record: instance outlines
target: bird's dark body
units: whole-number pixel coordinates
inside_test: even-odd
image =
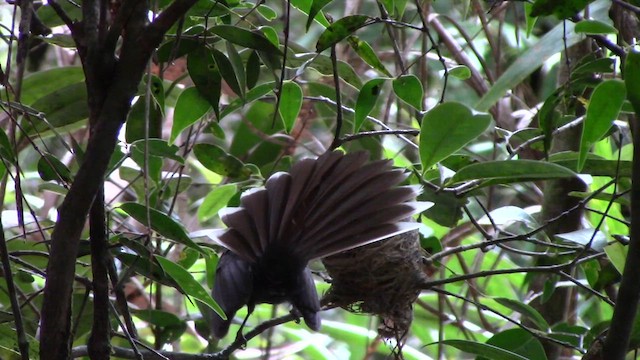
[[[420,191],[415,187],[398,185],[406,176],[403,171],[392,169],[388,160],[365,164],[367,153],[344,154],[330,151],[317,159],[306,159],[293,166],[290,173],[277,173],[268,179],[264,189],[253,189],[241,197],[241,207],[231,209],[221,216],[228,228],[217,240],[229,249],[222,254],[218,263],[213,291],[213,296],[227,316],[227,321],[214,314],[212,321],[213,335],[220,338],[227,334],[232,317],[242,306],[247,305],[250,313],[256,304],[265,303],[276,304],[288,302],[302,315],[307,325],[314,331],[320,328],[320,305],[311,273],[307,266],[310,260],[330,255],[414,229],[416,225],[399,222],[420,210],[420,204],[412,201]]]

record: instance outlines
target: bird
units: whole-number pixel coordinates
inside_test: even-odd
[[[338,150],[326,152],[317,158],[306,158],[293,165],[289,172],[276,172],[268,178],[263,187],[250,189],[240,196],[240,206],[221,209],[220,218],[227,227],[215,237],[216,242],[226,249],[220,256],[216,268],[212,296],[224,312],[226,319],[214,313],[210,319],[213,336],[220,339],[227,334],[232,320],[237,311],[246,305],[249,310],[242,327],[257,304],[266,303],[271,304],[290,303],[295,314],[301,315],[310,330],[318,331],[320,327],[320,304],[308,262],[417,229],[418,223],[404,221],[427,208],[429,204],[415,200],[421,191],[420,186],[411,185],[399,186],[409,175],[402,169],[394,169],[390,160],[368,162],[369,154],[365,152],[344,153]]]

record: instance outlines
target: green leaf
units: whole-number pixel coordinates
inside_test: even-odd
[[[386,79],[381,78],[377,78],[369,81],[363,85],[358,95],[355,107],[354,124],[354,133],[357,133],[360,129],[368,115],[369,115],[375,106],[383,85]]]
[[[335,22],[325,29],[323,33],[320,36],[316,45],[316,49],[318,53],[324,51],[352,34],[357,30],[366,25],[370,18],[364,15],[350,15],[342,18]]]
[[[575,24],[575,33],[594,34],[614,34],[618,33],[616,28],[606,23],[600,21],[594,20],[583,20]]]
[[[236,47],[230,42],[226,41],[225,43],[227,52],[230,62],[232,66],[238,83],[240,94],[238,94],[240,98],[244,98],[245,94],[246,84],[246,75],[244,66],[242,58],[236,49]]]
[[[201,95],[211,104],[218,119],[220,118],[219,107],[219,103],[221,91],[222,78],[217,65],[213,57],[212,52],[205,47],[200,47],[195,51],[190,53],[187,59],[187,66],[189,74]]]
[[[170,260],[156,254],[155,257],[166,273],[178,283],[185,294],[192,297],[206,305],[224,319],[226,319],[226,315],[222,309],[202,286],[188,271],[179,265],[174,263]]]
[[[310,8],[308,12],[308,14],[306,26],[306,31],[308,31],[314,19],[321,21],[318,19],[316,19],[317,16],[325,6],[331,2],[333,0],[313,0]],[[325,26],[329,26],[327,23]],[[324,16],[321,17],[324,19]]]
[[[204,199],[202,203],[198,208],[197,214],[199,222],[204,222],[217,215],[218,211],[226,206],[231,198],[237,193],[237,186],[234,184],[225,184],[214,188]]]
[[[313,5],[313,0],[291,0],[290,2],[292,6],[296,8],[300,11],[305,14],[309,17],[310,16],[311,8]],[[315,20],[319,24],[325,28],[330,26],[329,22],[322,12],[320,11],[315,16],[311,16],[311,19]]]
[[[392,84],[394,92],[399,98],[417,110],[422,110],[422,104],[424,92],[421,82],[415,75],[403,75],[393,80]]]
[[[536,0],[534,4],[530,15],[535,17],[540,16],[554,15],[560,19],[566,19],[575,15],[594,0],[564,0],[560,1],[554,0]]]
[[[548,32],[539,40],[538,40],[514,61],[483,96],[474,107],[479,111],[487,111],[499,101],[507,92],[514,88],[528,77],[541,66],[551,57],[584,39],[584,35],[578,34],[574,31],[574,23],[570,22],[561,22]],[[607,18],[610,5],[610,1],[599,1],[590,6],[590,15],[597,19]],[[562,3],[565,1],[549,0],[552,2]]]
[[[219,36],[233,43],[244,47],[267,52],[280,54],[280,50],[270,41],[259,32],[253,32],[240,27],[229,25],[217,25],[209,29],[210,32]]]
[[[241,179],[249,177],[251,174],[250,170],[240,160],[234,156],[229,154],[221,148],[215,145],[205,143],[195,144],[193,151],[196,157],[206,168],[218,174],[232,178],[236,178]]]
[[[148,113],[146,109],[147,105],[146,96],[141,96],[132,107],[128,115],[126,124],[125,139],[128,144],[145,138],[147,134],[145,127],[148,123],[148,138],[162,138],[162,122],[164,118],[163,110],[155,100],[149,101],[149,106]],[[148,122],[144,119],[147,114],[148,116]]]
[[[167,141],[160,139],[151,139],[147,140],[141,140],[134,142],[131,146],[131,153],[137,152],[143,154],[145,150],[145,142],[147,143],[146,148],[148,151],[149,155],[155,156],[161,158],[166,158],[174,160],[181,164],[186,163],[183,157],[177,154],[179,148],[178,146],[169,144]]]
[[[504,182],[516,182],[540,179],[549,179],[575,177],[575,173],[568,169],[559,165],[542,161],[528,160],[509,160],[507,161],[490,161],[472,164],[461,169],[451,178],[450,183],[456,183],[471,180],[498,180]]]
[[[64,183],[70,183],[72,180],[72,176],[70,171],[65,164],[64,164],[55,156],[49,153],[44,153],[38,162],[37,167],[40,178],[45,181],[54,181]]]
[[[507,329],[496,334],[485,343],[514,353],[525,357],[529,360],[547,360],[544,348],[539,340],[532,334],[520,328],[516,328],[512,329]],[[486,357],[479,357],[475,360],[490,360]],[[498,360],[503,358],[494,358]]]
[[[80,82],[59,88],[37,99],[32,105],[33,108],[43,113],[48,123],[35,119],[31,122],[25,122],[23,126],[28,135],[32,135],[50,128],[58,128],[69,125],[88,118],[89,114],[89,109],[87,103],[87,94],[84,82]]]
[[[233,66],[230,61],[223,53],[216,49],[212,49],[212,53],[215,61],[218,67],[220,74],[227,84],[233,90],[235,94],[241,97],[243,96],[243,89],[241,89]]]
[[[448,75],[452,76],[461,80],[466,80],[470,78],[471,76],[471,72],[470,70],[467,66],[463,65],[459,65],[453,67],[448,70]]]
[[[173,143],[180,133],[187,128],[199,120],[209,112],[212,107],[210,103],[204,98],[202,96],[196,87],[191,87],[184,90],[179,96],[175,107],[173,123],[169,140],[169,143]]]
[[[120,204],[120,208],[138,222],[144,225],[150,224],[151,229],[155,231],[159,234],[169,239],[173,240],[189,247],[205,255],[206,254],[187,234],[184,228],[172,218],[165,214],[153,208],[148,208],[141,204],[131,202]]]
[[[527,358],[510,351],[488,344],[464,340],[444,340],[440,342],[440,344],[452,346],[462,351],[491,359],[510,360],[528,360]]]
[[[252,89],[256,85],[259,78],[260,72],[261,62],[257,52],[256,51],[252,51],[247,60],[246,67],[246,85],[248,89]]]
[[[302,105],[303,93],[301,88],[295,81],[284,81],[283,83],[282,90],[280,95],[279,112],[284,124],[285,130],[289,134],[294,126]]]
[[[236,99],[229,103],[221,112],[220,117],[221,119],[241,108],[245,105],[261,98],[265,95],[273,91],[276,82],[268,82],[255,87],[248,91],[244,100],[240,99]]]
[[[587,154],[591,146],[601,139],[609,130],[613,122],[617,117],[621,109],[626,96],[625,84],[619,80],[607,80],[598,85],[594,90],[588,106],[583,126],[580,148],[580,155],[578,161],[578,171],[581,171],[587,158]]]
[[[491,117],[487,114],[473,114],[471,110],[462,104],[454,102],[449,102],[438,105],[426,113],[423,119],[420,134],[420,154],[423,170],[424,171],[455,152],[479,136],[488,128],[491,123]]]
[[[391,73],[386,69],[384,65],[380,60],[372,48],[367,42],[360,39],[356,36],[349,36],[348,41],[350,45],[356,52],[360,57],[360,58],[373,68],[377,70],[390,77],[392,77]]]
[[[168,286],[179,288],[179,284],[175,283],[173,279],[167,276],[162,268],[154,261],[150,261],[150,258],[130,253],[121,253],[116,254],[116,258],[122,262],[125,265],[136,273],[152,280]]]
[[[23,105],[31,105],[37,100],[44,96],[64,87],[75,84],[84,84],[84,73],[80,66],[65,66],[36,72],[25,77],[22,86],[23,91],[20,100]],[[6,100],[5,96],[5,92],[0,92],[0,99]]]
[[[627,93],[627,98],[631,103],[637,116],[640,116],[640,86],[637,85],[640,84],[640,52],[636,51],[629,51],[626,57],[624,67],[624,77]]]
[[[257,9],[258,13],[260,13],[264,19],[268,21],[272,21],[278,17],[277,12],[270,7],[269,7],[265,5],[259,5]]]
[[[500,304],[525,316],[535,324],[538,329],[544,332],[546,332],[551,328],[547,322],[541,314],[531,306],[518,301],[506,298],[494,298],[494,300]]]

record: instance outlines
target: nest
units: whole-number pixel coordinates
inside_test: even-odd
[[[322,261],[332,280],[330,289],[321,300],[323,304],[340,307],[352,312],[380,315],[381,321],[378,332],[382,337],[401,339],[406,335],[412,322],[413,312],[412,305],[420,293],[428,276],[428,271],[423,261],[424,252],[420,245],[418,231],[413,231],[324,258]]]

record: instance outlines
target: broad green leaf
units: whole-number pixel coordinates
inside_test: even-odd
[[[310,12],[313,5],[313,0],[291,0],[290,2],[292,6],[296,8],[300,11],[305,14],[309,17]],[[325,28],[330,26],[329,22],[322,12],[320,10],[317,15],[310,17],[323,27]]]
[[[640,86],[637,85],[640,84],[640,52],[636,51],[629,51],[626,57],[624,67],[624,78],[628,99],[631,103],[637,116],[640,116]]]
[[[206,168],[218,174],[232,178],[237,178],[241,179],[246,178],[251,175],[250,171],[239,159],[234,156],[229,154],[221,148],[215,145],[205,143],[195,144],[193,151],[196,157]]]
[[[360,58],[373,68],[381,72],[387,76],[392,77],[391,73],[386,69],[384,65],[380,60],[373,49],[367,42],[360,39],[356,36],[349,36],[348,41],[350,45],[356,52],[360,57]]]
[[[547,332],[550,328],[550,326],[541,314],[531,306],[516,300],[505,298],[494,298],[494,300],[500,304],[525,316],[535,324],[540,331]]]
[[[64,164],[55,156],[49,153],[44,153],[42,157],[38,160],[37,168],[41,179],[45,181],[55,181],[61,183],[70,183],[72,180],[72,176],[70,171],[65,164]]]
[[[306,67],[310,67],[325,75],[329,76],[333,75],[333,67],[330,57],[325,55],[313,53],[305,53],[301,54],[296,54],[288,58],[287,64],[298,69],[297,73],[300,74]],[[362,81],[352,66],[346,62],[338,60],[337,64],[339,77],[352,86],[357,89],[362,88]]]
[[[165,274],[164,270],[154,261],[150,261],[150,257],[141,256],[137,254],[119,252],[115,257],[122,262],[128,268],[130,268],[137,273],[149,279],[168,286],[179,288],[179,284]]]
[[[580,172],[594,176],[623,177],[632,177],[632,161],[619,160],[607,160],[590,153],[587,158]],[[577,161],[579,157],[579,152],[561,152],[550,155],[549,161],[556,164],[561,165],[577,173]]]
[[[221,112],[221,119],[241,108],[245,105],[261,98],[265,95],[273,91],[275,85],[277,84],[274,82],[268,82],[255,87],[248,91],[244,100],[240,99],[236,99],[229,103]]]
[[[257,29],[263,34],[263,35],[266,39],[270,41],[276,48],[279,47],[280,43],[279,33],[272,27],[270,26],[262,26]]]
[[[496,334],[485,343],[514,353],[525,357],[529,360],[547,360],[544,348],[539,340],[529,332],[519,328],[512,329],[507,329]],[[480,356],[475,360],[493,360],[489,358]],[[503,358],[495,358],[499,360]]]
[[[149,108],[147,112],[147,101],[146,96],[141,96],[132,107],[128,115],[126,124],[125,139],[128,144],[143,139],[148,136],[148,138],[162,138],[162,124],[164,117],[163,110],[155,100],[155,99],[148,101]],[[148,123],[148,132],[144,129]],[[148,115],[148,121],[144,118]]]
[[[192,297],[206,305],[218,314],[221,318],[226,319],[226,315],[222,309],[202,286],[186,269],[168,259],[158,255],[154,255],[166,273],[178,283],[185,294]]]
[[[214,48],[212,51],[213,56],[222,77],[229,86],[234,92],[237,95],[241,97],[243,96],[243,89],[241,89],[233,66],[228,58],[220,51]]]
[[[220,119],[219,107],[219,103],[221,91],[222,79],[219,69],[213,57],[212,52],[203,46],[188,55],[187,62],[187,66],[189,74],[201,95],[211,104],[218,119]]]
[[[258,32],[253,32],[237,26],[227,25],[218,25],[210,28],[209,31],[235,44],[245,47],[266,52],[279,54],[280,50],[270,41],[268,39]]]
[[[84,82],[79,82],[59,88],[41,97],[33,102],[32,107],[37,110],[43,113],[48,124],[36,118],[31,118],[31,121],[27,122],[23,125],[25,130],[28,135],[32,135],[38,132],[44,131],[50,128],[58,128],[73,124],[81,120],[87,119],[89,115],[89,109],[87,103],[87,94]]]
[[[203,254],[207,255],[187,234],[184,228],[172,218],[165,214],[153,208],[148,208],[141,204],[131,202],[120,204],[120,208],[138,222],[144,225],[150,224],[151,229],[155,231],[159,234],[169,239],[173,240],[189,247]],[[146,217],[148,213],[150,217]]]
[[[0,359],[7,360],[19,360],[23,358],[18,351],[19,347],[17,340],[15,325],[13,323],[14,317],[12,316],[1,324],[0,325]],[[26,335],[26,339],[28,343],[29,353],[29,358],[34,359],[39,359],[39,341],[31,335],[27,333]]]
[[[190,8],[187,14],[188,16],[205,17],[221,17],[229,13],[230,9],[222,2],[218,0],[200,0],[195,2],[194,6]]]
[[[324,51],[352,34],[357,30],[366,25],[370,18],[364,15],[350,15],[342,18],[332,24],[327,28],[324,31],[320,36],[316,45],[316,49],[318,53]]]
[[[149,155],[155,156],[157,157],[171,159],[181,164],[186,163],[183,157],[177,154],[179,147],[175,145],[170,144],[166,141],[161,139],[148,139],[145,144],[145,140],[141,140],[134,142],[131,146],[131,153],[135,152],[144,153],[146,145]]]
[[[462,104],[453,102],[449,102],[438,105],[426,113],[422,121],[420,136],[420,154],[423,171],[427,170],[438,162],[444,159],[470,142],[482,134],[489,126],[491,122],[491,117],[487,114],[473,114],[471,110]]]
[[[618,242],[615,242],[611,244],[604,247],[604,250],[608,258],[620,274],[623,274],[628,251],[628,247]]]
[[[205,198],[202,203],[198,208],[197,214],[199,222],[204,222],[217,215],[218,211],[227,205],[229,201],[237,192],[237,186],[234,184],[226,184],[215,187]]]
[[[308,31],[314,19],[320,22],[322,21],[320,19],[316,19],[317,16],[325,6],[331,2],[333,0],[313,0],[310,8],[308,12],[308,14],[306,26],[306,30]],[[324,16],[320,17],[324,20]],[[325,27],[330,25],[326,24]]]
[[[593,249],[599,252],[603,251],[604,248],[607,244],[607,239],[606,235],[602,232],[592,228],[585,228],[566,233],[555,234],[554,236],[565,241],[574,243],[589,247],[589,249]]]
[[[152,309],[146,309],[142,310],[133,310],[132,314],[142,320],[157,326],[166,327],[171,326],[175,326],[183,323],[183,321],[176,315],[172,313],[160,310]]]
[[[37,38],[49,44],[65,48],[71,49],[76,47],[76,43],[71,35],[63,34],[52,34],[54,35],[42,36],[37,36]]]
[[[204,98],[201,95],[197,88],[191,87],[184,90],[179,96],[176,104],[169,143],[172,144],[182,131],[195,123],[208,113],[212,107],[210,103]]]
[[[240,94],[239,93],[240,98],[244,98],[245,94],[246,84],[246,75],[244,66],[242,58],[234,45],[231,42],[227,41],[225,42],[227,54],[234,71],[235,77],[238,83]]]
[[[598,85],[593,92],[587,110],[583,126],[578,164],[578,171],[581,171],[587,158],[587,154],[591,146],[601,139],[609,130],[613,122],[617,117],[621,109],[626,96],[625,84],[621,81],[617,80],[607,80]]]
[[[58,16],[55,10],[51,6],[47,4],[38,8],[36,13],[43,24],[50,28],[59,26],[64,25],[64,21]],[[58,3],[62,10],[73,20],[79,20],[82,18],[82,14],[81,7],[75,2],[63,1]]]
[[[576,33],[593,34],[615,34],[618,32],[616,28],[606,23],[600,21],[594,20],[583,20],[575,24],[575,29]]]
[[[571,46],[584,39],[584,35],[578,34],[574,31],[574,23],[570,22],[561,22],[518,57],[506,70],[483,96],[474,107],[479,111],[487,111],[499,101],[507,92],[514,88],[540,67],[551,57]],[[610,6],[610,1],[597,1],[590,6],[590,15],[595,18],[601,20],[608,17],[608,13]],[[552,2],[563,3],[560,1],[548,0]]]
[[[472,180],[498,180],[504,182],[515,182],[542,179],[549,179],[575,177],[575,173],[565,167],[555,164],[542,161],[528,160],[509,160],[507,161],[490,161],[472,164],[461,169],[451,178],[450,183],[455,183]]]
[[[257,9],[258,12],[264,19],[268,21],[272,21],[278,17],[276,16],[278,16],[276,11],[270,7],[265,5],[259,5]]]
[[[0,157],[11,164],[15,164],[16,159],[16,155],[14,150],[4,129],[0,129]]]
[[[393,80],[392,85],[395,94],[402,100],[417,110],[422,110],[422,106],[424,91],[420,80],[414,75],[403,75]]]
[[[355,107],[354,124],[354,134],[359,131],[365,120],[374,108],[380,93],[382,87],[386,79],[382,78],[377,78],[369,81],[363,85],[358,95]]]
[[[467,66],[463,65],[457,65],[448,70],[448,74],[461,80],[466,80],[470,78],[471,76],[471,72],[469,68]]]
[[[526,33],[527,37],[530,37],[533,29],[536,23],[538,18],[530,16],[532,10],[533,4],[527,2],[523,4],[525,5],[524,6],[526,25]]]
[[[530,360],[527,358],[507,350],[489,344],[465,340],[444,340],[438,343],[445,345],[452,346],[462,351],[491,359],[508,360]]]
[[[260,59],[256,51],[252,51],[247,61],[246,66],[246,85],[248,89],[252,89],[256,85],[259,78],[260,72],[260,68],[261,64]]]
[[[284,80],[280,97],[279,110],[286,132],[290,133],[293,128],[298,115],[302,106],[303,94],[301,87],[295,81],[285,81]]]
[[[554,15],[560,19],[566,19],[575,15],[594,0],[565,0],[561,1],[553,0],[536,0],[533,5],[533,7],[530,15],[535,17],[540,16]]]

